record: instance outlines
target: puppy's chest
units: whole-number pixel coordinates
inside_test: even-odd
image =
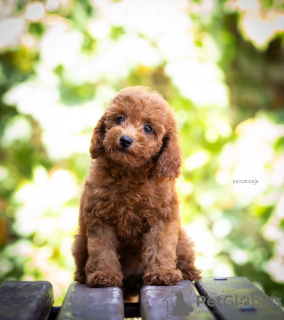
[[[132,190],[131,188],[118,188],[114,186],[114,187],[110,189],[109,202],[112,219],[111,223],[116,227],[118,235],[121,239],[127,242],[128,240],[134,241],[140,237],[144,233],[148,231],[149,227],[147,217],[147,213],[149,210],[149,201],[148,196],[143,188],[136,188]]]
[[[110,203],[113,203],[117,208],[117,206],[122,207],[126,206],[129,207],[133,207],[140,202],[144,200],[146,196],[145,194],[145,190],[142,189],[144,188],[132,188],[131,186],[127,186],[113,185],[108,190]]]

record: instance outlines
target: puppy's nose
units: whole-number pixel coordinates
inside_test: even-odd
[[[126,136],[122,136],[120,139],[120,145],[124,148],[126,148],[130,146],[133,142],[133,141],[130,137]]]

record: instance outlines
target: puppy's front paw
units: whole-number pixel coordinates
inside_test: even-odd
[[[156,271],[151,271],[146,273],[143,277],[143,280],[145,284],[150,285],[175,285],[182,280],[182,275],[180,271],[178,270],[154,270]]]
[[[121,272],[111,271],[105,272],[107,271],[95,271],[95,272],[88,274],[87,273],[86,282],[90,287],[107,287],[118,286],[122,286],[122,281],[123,277]]]
[[[190,268],[192,269],[188,269],[182,270],[182,275],[184,280],[192,280],[190,281],[196,280],[200,280],[202,278],[201,274],[201,270],[200,270],[195,267]]]

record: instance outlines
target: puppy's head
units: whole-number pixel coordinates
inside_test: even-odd
[[[181,152],[177,125],[173,115],[173,111],[166,101],[158,93],[150,91],[150,89],[141,87],[130,87],[120,91],[110,103],[94,130],[90,149],[90,153],[93,159],[103,156],[107,157],[113,161],[122,165],[132,167],[140,167],[157,161],[157,168],[158,174],[167,177],[174,178],[178,176],[180,172],[181,160]]]

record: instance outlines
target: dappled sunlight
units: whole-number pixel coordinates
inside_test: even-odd
[[[59,103],[59,94],[54,83],[46,82],[32,82],[34,81],[21,84],[8,93],[5,100],[9,103],[16,104],[19,111],[24,114],[32,115],[40,124],[44,130],[42,134],[43,141],[51,158],[56,159],[70,156],[75,152],[85,152],[89,147],[89,134],[82,133],[86,127],[92,128],[101,115],[103,109],[99,106],[96,107],[96,102],[87,102],[83,105],[79,105],[75,106],[71,109]],[[65,124],[62,126],[63,118]]]
[[[232,180],[232,192],[236,197],[235,202],[243,205],[252,201],[261,205],[266,204],[276,204],[276,208],[264,229],[264,234],[267,238],[276,242],[276,247],[273,259],[266,264],[265,269],[268,270],[277,281],[283,281],[284,277],[284,231],[278,228],[283,217],[284,208],[283,193],[282,188],[284,184],[284,160],[283,155],[278,155],[274,153],[273,145],[278,139],[284,136],[284,125],[276,125],[265,119],[249,119],[239,124],[236,128],[236,132],[239,138],[235,146],[229,145],[225,149],[220,161],[221,167],[217,170],[216,179],[219,184],[227,185]],[[244,251],[236,249],[229,253],[232,259],[239,264],[246,263],[249,258]]]
[[[280,286],[284,281],[284,233],[283,229],[284,209],[283,187],[284,183],[283,127],[283,88],[281,38],[276,36],[284,30],[283,21],[284,14],[279,3],[264,7],[261,0],[229,0],[224,5],[214,0],[190,1],[132,0],[85,0],[81,1],[53,0],[20,3],[10,0],[0,2],[0,138],[1,156],[0,173],[0,230],[6,230],[0,237],[0,280],[46,280],[52,282],[55,292],[56,304],[60,305],[65,292],[73,277],[74,265],[71,253],[72,242],[77,226],[80,194],[90,161],[89,148],[92,131],[107,104],[121,88],[131,85],[144,85],[160,91],[175,111],[180,129],[184,161],[181,175],[177,181],[177,188],[181,203],[181,214],[187,233],[196,242],[197,266],[203,270],[203,276],[246,276],[259,286],[280,297]]]
[[[17,212],[17,218],[14,227],[17,231],[25,235],[28,235],[38,231],[47,238],[53,235],[56,229],[59,228],[57,215],[48,217],[53,211],[59,212],[65,204],[71,199],[76,196],[78,197],[79,191],[76,180],[74,178],[68,171],[62,170],[55,170],[50,177],[43,167],[37,167],[34,171],[34,175],[33,182],[22,186],[16,194],[15,193],[16,200],[23,204]],[[77,221],[73,219],[73,228],[75,228]],[[66,219],[66,216],[61,216],[61,219]]]
[[[192,171],[197,168],[202,166],[207,163],[210,157],[209,152],[205,150],[200,150],[187,158],[185,161],[184,165],[187,171]]]
[[[82,44],[83,39],[82,35],[78,31],[72,30],[66,30],[66,27],[59,24],[51,27],[45,34],[40,44],[41,48],[42,60],[44,65],[46,64],[50,68],[54,68],[61,64],[67,67],[71,68],[75,66],[78,58],[82,59],[80,56],[80,48]],[[56,50],[53,49],[56,48]]]
[[[160,38],[161,34],[170,35],[174,30],[181,31],[187,30],[192,25],[190,20],[187,15],[188,1],[184,0],[177,0],[174,2],[160,0],[154,1],[148,1],[138,0],[134,2],[130,0],[120,1],[115,2],[110,0],[92,0],[93,4],[98,10],[98,19],[105,20],[110,25],[124,26],[125,29],[130,32],[139,32],[151,38],[155,39]]]
[[[228,105],[228,94],[227,89],[222,80],[222,74],[219,68],[212,62],[201,62],[195,59],[186,59],[180,61],[169,63],[166,69],[167,74],[172,78],[175,85],[180,88],[182,94],[199,106],[209,105],[212,104],[217,106],[215,107],[223,108]]]
[[[278,281],[284,282],[284,231],[279,229],[278,227],[283,219],[284,215],[284,194],[282,193],[279,198],[277,204],[275,213],[272,218],[268,223],[265,228],[265,236],[271,240],[276,241],[276,248],[274,256],[272,260],[267,263],[266,268],[274,277]]]
[[[220,239],[224,239],[231,231],[233,227],[233,226],[231,221],[227,219],[220,219],[215,221],[212,230],[213,234],[216,238]]]
[[[43,3],[39,2],[34,2],[29,4],[28,4],[24,13],[24,17],[28,20],[35,21],[42,19],[45,14],[45,7]]]
[[[214,275],[214,270],[216,266],[214,259],[215,256],[218,251],[216,242],[212,235],[206,227],[204,223],[204,219],[199,220],[194,222],[187,226],[186,225],[186,230],[188,234],[193,240],[195,242],[197,255],[197,260],[196,264],[198,268],[200,268],[205,272],[209,272]]]
[[[251,200],[256,196],[262,195],[269,187],[278,188],[282,186],[284,182],[284,172],[281,165],[283,162],[282,156],[276,156],[273,147],[273,143],[278,139],[284,135],[284,126],[274,124],[264,119],[249,119],[239,124],[236,128],[236,132],[239,138],[234,147],[229,143],[224,149],[220,161],[221,165],[216,174],[216,179],[218,183],[225,184],[231,180],[232,191],[235,193]],[[251,184],[242,182],[239,180],[251,180]]]
[[[243,14],[241,20],[241,25],[247,37],[251,39],[255,44],[259,46],[263,46],[273,37],[277,34],[284,31],[284,15],[283,11],[274,9],[265,9],[261,1],[259,0],[229,0],[226,5],[229,9],[239,9]]]

